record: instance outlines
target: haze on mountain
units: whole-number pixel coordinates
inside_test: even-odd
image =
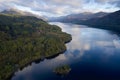
[[[80,24],[91,25],[89,26],[100,28],[113,30],[119,32],[120,32],[120,10],[115,12],[114,12],[107,15],[103,17],[97,18],[87,19],[89,20],[83,21],[79,21],[78,24]]]
[[[45,58],[51,57],[62,52],[66,51],[67,47],[66,48],[65,43],[69,42],[72,40],[73,42],[68,51],[66,52],[75,53],[81,52],[83,56],[83,52],[87,52],[87,54],[90,48],[90,53],[94,53],[92,52],[95,51],[102,61],[104,63],[103,59],[107,60],[104,54],[102,58],[97,52],[103,50],[106,46],[106,52],[111,55],[108,50],[113,51],[112,49],[116,46],[111,46],[111,44],[115,44],[110,42],[110,46],[109,47],[109,42],[108,40],[111,39],[111,35],[109,39],[105,39],[105,43],[108,44],[104,46],[104,40],[102,41],[101,38],[105,38],[106,37],[104,31],[103,32],[101,36],[105,37],[101,37],[94,32],[94,34],[89,34],[89,31],[90,27],[102,28],[106,31],[105,29],[116,32],[120,33],[120,0],[68,0],[16,0],[0,0],[0,54],[0,80],[5,80],[15,72],[24,66],[32,61],[40,59],[42,60]],[[88,26],[88,30],[84,30],[86,35],[81,34],[81,28],[73,35],[67,34],[66,32],[62,32],[62,29],[55,25],[51,25],[41,19],[45,19],[47,18],[50,20],[62,22],[78,24]],[[97,49],[98,44],[95,47],[93,43],[100,43],[102,42],[101,47]],[[73,31],[72,25],[68,25],[69,29],[72,29],[68,31],[74,32],[77,28]],[[90,65],[88,64],[89,66],[82,70],[90,69],[93,70],[93,68],[89,68]],[[104,73],[104,71],[107,67],[103,68],[104,67],[100,68],[100,72],[102,68]],[[93,63],[93,59],[96,59],[94,54],[92,61],[88,61]],[[84,56],[80,58],[80,59],[84,57],[88,60],[88,54],[86,57]],[[114,64],[111,59],[115,59],[110,56],[110,61]],[[72,48],[75,47],[76,45],[77,47],[73,52]],[[76,56],[79,54],[72,55],[74,56],[76,61]],[[81,38],[83,39],[77,39],[76,41],[76,37]],[[102,73],[97,72],[98,76]],[[87,49],[83,50],[84,46],[86,48],[87,46]],[[99,33],[99,29],[95,31]],[[75,39],[75,42],[75,46],[73,44]],[[70,63],[72,58],[70,56]],[[98,68],[95,68],[95,70],[99,70]],[[97,41],[93,40],[94,39],[98,39]],[[93,39],[90,39],[91,37],[92,35]],[[36,75],[32,75],[35,77],[36,79]],[[46,77],[46,74],[42,76]],[[68,58],[66,61],[69,62]],[[82,38],[83,37],[87,37],[88,38]],[[100,63],[98,59],[98,64]],[[108,69],[113,69],[112,67]],[[65,79],[68,79],[66,77],[65,75]],[[60,77],[59,79],[64,79]],[[119,68],[119,63],[118,64],[117,68],[118,66]],[[84,65],[83,67],[87,65],[82,64]],[[78,45],[76,44],[80,45],[81,46],[77,46]],[[83,62],[87,62],[85,61],[83,60]],[[118,61],[119,62],[119,60],[117,57]],[[72,39],[73,36],[73,41]],[[118,51],[119,47],[117,50]],[[39,70],[38,71],[41,73]],[[96,71],[95,72],[96,75]]]
[[[28,1],[22,0],[4,0],[0,0],[0,11],[3,11],[2,14],[3,13],[10,13],[26,15],[30,15],[42,18],[47,18],[51,20],[51,18],[53,19],[57,19],[53,17],[61,18],[59,19],[63,21],[61,22],[69,22],[81,24],[88,24],[89,22],[89,25],[93,23],[96,24],[99,22],[101,22],[100,25],[102,23],[101,21],[105,22],[102,19],[110,13],[112,13],[116,11],[120,10],[120,0],[76,0],[72,1],[56,0],[26,0]],[[119,17],[115,16],[114,19],[114,21],[112,22],[111,20],[110,24],[115,24],[115,25],[117,24],[113,23],[115,21],[119,20]],[[14,11],[10,11],[13,9],[14,9]],[[112,20],[111,18],[108,19]],[[6,11],[3,10],[8,10]],[[97,20],[95,19],[98,18]],[[63,17],[60,17],[61,16]],[[99,19],[101,20],[98,20]]]
[[[120,0],[70,0],[72,1],[66,0],[67,1],[61,0],[0,0],[0,11],[11,9],[13,9],[29,12],[33,14],[39,15],[40,16],[55,17],[63,16],[73,14],[77,14],[87,12],[93,13],[102,12],[112,12],[116,11],[120,9]]]
[[[85,12],[83,13],[75,14],[71,14],[66,16],[56,17],[52,17],[48,18],[50,22],[57,21],[64,22],[68,22],[68,23],[72,22],[72,23],[77,21],[77,22],[82,20],[83,21],[93,18],[97,18],[105,16],[109,14],[110,13],[103,12],[93,13],[89,12]]]
[[[0,12],[0,14],[4,14],[13,15],[17,15],[28,16],[32,16],[42,19],[46,21],[47,19],[45,17],[41,16],[38,15],[30,12],[24,11],[23,11],[16,9],[12,8],[14,9],[7,9]]]

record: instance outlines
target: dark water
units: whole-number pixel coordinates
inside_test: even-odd
[[[67,48],[67,50],[64,54],[60,54],[60,55],[54,58],[50,59],[45,59],[45,60],[38,63],[33,62],[31,65],[29,65],[22,70],[20,70],[14,74],[16,75],[12,77],[12,80],[120,80],[120,37],[116,34],[112,32],[105,30],[100,29],[92,28],[82,25],[78,25],[62,23],[51,23],[53,24],[60,25],[63,30],[64,31],[71,34],[73,39],[70,43],[66,44]],[[54,73],[53,72],[54,68],[60,65],[64,65],[62,64],[69,64],[72,69],[71,72],[67,75],[63,77],[64,76],[59,76]]]

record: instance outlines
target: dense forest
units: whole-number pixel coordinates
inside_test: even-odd
[[[70,34],[68,34],[64,32],[62,32],[61,28],[55,25],[51,25],[47,23],[41,19],[35,18],[37,17],[28,16],[12,15],[4,14],[0,14],[0,80],[4,80],[6,79],[17,70],[27,64],[31,62],[32,61],[43,58],[52,56],[57,54],[66,50],[66,48],[65,43],[70,41],[72,39]]]
[[[69,74],[69,73],[71,70],[70,66],[68,65],[64,65],[62,66],[56,67],[54,71],[52,71],[59,75],[63,76]]]

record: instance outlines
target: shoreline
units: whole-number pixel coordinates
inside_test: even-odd
[[[16,72],[18,72],[18,70],[21,70],[26,67],[30,65],[34,62],[39,63],[42,61],[44,61],[44,59],[50,59],[57,57],[59,55],[64,53],[67,49],[66,47],[66,49],[60,52],[50,56],[46,57],[45,56],[42,60],[42,58],[34,59],[36,60],[31,60],[31,61],[27,63],[22,66],[21,66],[16,70],[12,72],[10,76],[6,79],[4,80],[11,80],[12,78],[13,77],[14,77]],[[72,38],[71,40],[64,42],[66,44],[70,42],[71,42]]]

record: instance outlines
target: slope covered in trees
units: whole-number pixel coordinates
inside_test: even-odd
[[[81,24],[88,25],[92,27],[100,28],[107,29],[118,32],[120,32],[120,10],[115,12],[114,12],[105,16],[100,18],[95,18],[84,21],[76,23],[78,24]]]
[[[24,66],[32,61],[42,58],[49,57],[57,54],[66,50],[65,43],[70,41],[71,39],[71,35],[61,31],[61,27],[60,29],[59,27],[54,25],[50,25],[41,19],[35,18],[37,17],[27,16],[9,15],[0,14],[0,80],[4,80],[6,79],[19,68]]]

